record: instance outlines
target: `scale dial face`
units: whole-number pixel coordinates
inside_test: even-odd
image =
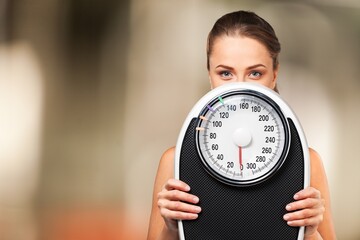
[[[259,183],[271,177],[282,165],[286,157],[290,143],[289,130],[288,124],[278,105],[272,99],[261,93],[250,90],[236,90],[221,95],[210,101],[202,110],[200,114],[196,134],[196,141],[198,152],[205,168],[211,175],[220,181],[231,185],[240,186],[247,186]]]

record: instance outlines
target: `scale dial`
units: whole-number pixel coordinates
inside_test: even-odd
[[[199,116],[199,120],[196,133],[196,142],[198,152],[205,168],[212,176],[225,183],[237,186],[247,186],[256,184],[266,180],[274,174],[281,166],[285,160],[290,144],[289,129],[287,121],[277,104],[272,99],[261,93],[251,90],[235,90],[220,95],[210,101],[202,110]]]

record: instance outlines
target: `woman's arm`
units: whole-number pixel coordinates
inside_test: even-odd
[[[174,175],[174,148],[169,148],[163,155],[160,161],[155,181],[153,193],[152,209],[151,214],[147,240],[174,239],[178,239],[178,235],[177,220],[187,220],[196,219],[198,215],[197,214],[201,211],[200,207],[194,205],[200,200],[197,197],[191,194],[187,193],[191,188],[185,183],[179,180],[173,179]]]
[[[336,239],[335,230],[332,217],[331,205],[329,188],[325,171],[322,161],[320,157],[316,151],[310,148],[311,170],[311,186],[317,189],[321,192],[321,196],[324,201],[325,211],[323,215],[323,221],[319,224],[318,228],[318,232],[319,232],[323,239],[327,240]]]
[[[331,240],[336,238],[332,217],[330,203],[330,195],[325,171],[321,160],[318,154],[312,149],[310,149],[311,176],[310,187],[300,191],[294,196],[295,201],[287,205],[286,209],[293,212],[285,215],[284,218],[290,226],[306,226],[305,235],[305,239],[309,240],[312,239],[320,239]]]
[[[174,160],[173,162],[174,156],[174,152],[175,148],[169,148],[163,155],[160,160],[154,185],[153,192],[152,207],[149,226],[147,239],[150,240],[161,239],[159,237],[162,232],[163,228],[165,227],[164,221],[160,215],[157,203],[157,194],[160,192],[163,185],[168,179],[173,177],[174,173],[173,174]],[[171,235],[171,231],[163,231],[166,236],[166,232]],[[169,235],[167,239],[172,239]],[[175,236],[177,234],[172,234]],[[172,238],[175,239],[177,238]]]

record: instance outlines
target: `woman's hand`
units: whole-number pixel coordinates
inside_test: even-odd
[[[169,179],[165,184],[162,189],[157,195],[158,199],[157,204],[159,208],[161,216],[163,217],[166,225],[169,230],[174,231],[178,231],[177,224],[177,220],[192,220],[197,218],[198,214],[202,209],[198,206],[193,205],[199,202],[199,198],[189,193],[190,187],[185,183],[179,180],[175,179]]]
[[[305,239],[311,238],[317,234],[317,230],[319,225],[323,219],[323,214],[325,210],[324,201],[321,197],[320,191],[312,187],[307,188],[302,190],[295,194],[293,198],[297,201],[290,203],[286,206],[286,210],[291,211],[291,213],[284,214],[284,220],[286,220],[288,225],[296,227],[306,226],[305,233]]]

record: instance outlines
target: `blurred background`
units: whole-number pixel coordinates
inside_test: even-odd
[[[241,9],[254,11],[272,24],[281,42],[279,89],[281,94],[297,114],[307,135],[309,145],[318,151],[323,159],[330,186],[333,213],[338,239],[360,239],[359,169],[360,103],[360,2],[356,0],[298,0],[278,1],[151,0],[124,0],[120,1],[80,0],[0,0],[0,240],[35,240],[40,239],[85,240],[145,239],[152,200],[152,189],[159,159],[164,151],[175,144],[184,119],[196,101],[210,89],[206,70],[205,45],[207,35],[215,21],[225,13]]]

